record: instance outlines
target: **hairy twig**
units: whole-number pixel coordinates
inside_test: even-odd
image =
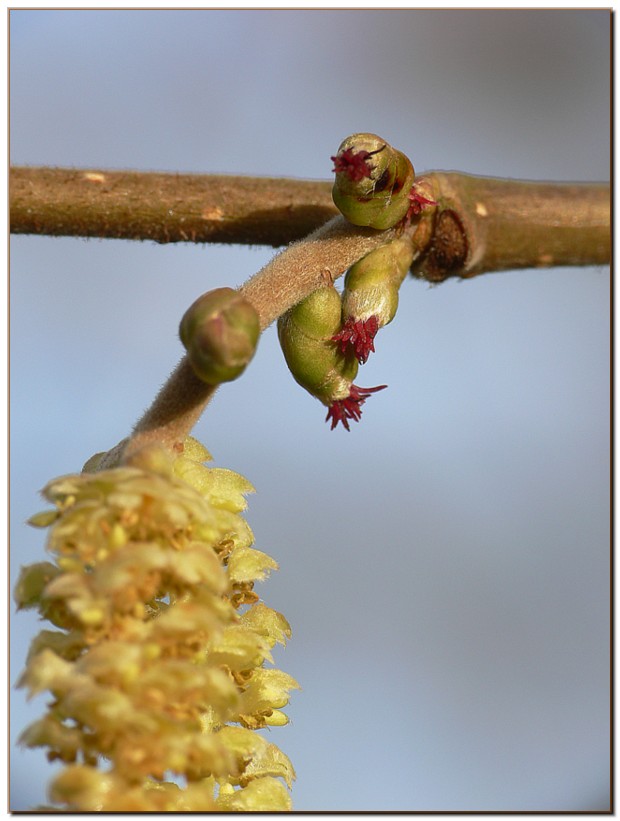
[[[395,231],[379,231],[354,227],[341,217],[336,217],[304,240],[293,244],[272,259],[269,263],[242,286],[241,291],[256,309],[260,319],[261,330],[265,330],[282,314],[308,294],[325,284],[326,279],[334,280],[341,276],[357,259],[395,235]],[[185,355],[162,389],[151,407],[137,424],[124,452],[128,453],[154,442],[162,443],[172,450],[188,435],[217,389],[198,380]]]

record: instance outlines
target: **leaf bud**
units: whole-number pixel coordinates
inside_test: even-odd
[[[337,155],[333,157],[335,178],[332,194],[335,205],[352,224],[384,230],[393,226],[406,216],[412,203],[408,196],[415,179],[414,168],[407,156],[394,148],[375,134],[360,133],[349,136],[341,143]]]
[[[260,333],[259,317],[253,306],[236,290],[224,286],[204,294],[191,305],[182,318],[179,331],[181,340],[186,349],[190,363],[198,378],[211,385],[234,380],[242,373],[254,355]]]

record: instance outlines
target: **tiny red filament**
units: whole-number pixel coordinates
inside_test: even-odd
[[[371,352],[375,352],[374,343],[374,338],[378,331],[379,327],[379,322],[376,315],[373,315],[365,320],[356,320],[352,317],[348,317],[343,325],[342,329],[339,333],[332,337],[332,341],[338,342],[341,352],[346,355],[352,349],[355,356],[362,365],[366,362]]]
[[[334,163],[333,171],[336,173],[345,173],[353,183],[360,181],[364,178],[371,176],[372,168],[367,161],[372,153],[365,150],[354,152],[352,148],[348,148],[341,153],[330,158]]]
[[[362,388],[352,384],[350,390],[349,398],[334,401],[330,406],[326,417],[326,421],[331,420],[331,431],[337,426],[338,422],[342,422],[347,431],[350,431],[349,420],[359,421],[362,413],[361,407],[369,396],[374,392],[381,390],[388,386],[384,385],[371,388]]]
[[[411,217],[419,215],[426,207],[439,205],[438,203],[419,194],[415,189],[415,184],[408,195],[411,202],[408,211],[406,215],[406,219],[410,219]]]

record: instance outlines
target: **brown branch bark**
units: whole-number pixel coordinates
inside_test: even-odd
[[[282,246],[305,236],[338,213],[331,200],[331,182],[216,175],[193,175],[44,168],[12,168],[10,174],[10,220],[12,233],[152,240],[156,242],[210,242]],[[454,211],[435,224],[436,237],[427,259],[419,263],[416,273],[435,282],[449,276],[470,276],[489,271],[565,265],[603,264],[609,261],[610,247],[609,185],[530,182],[477,177],[451,172],[430,173],[441,211]]]
[[[611,254],[610,189],[608,184],[535,182],[479,177],[456,173],[434,172],[432,176],[439,205],[428,254],[418,264],[414,272],[430,281],[441,281],[449,276],[472,277],[481,273],[528,268],[609,264]]]
[[[11,233],[93,237],[171,242],[224,243],[281,246],[306,235],[338,213],[331,199],[330,182],[216,175],[197,175],[49,168],[17,167],[11,169],[9,181]]]

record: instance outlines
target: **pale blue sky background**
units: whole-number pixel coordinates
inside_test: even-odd
[[[304,686],[290,704],[291,725],[269,735],[291,757],[299,775],[292,794],[297,810],[606,810],[609,790],[609,269],[600,268],[506,272],[432,288],[414,280],[403,284],[399,316],[379,337],[360,384],[390,386],[367,402],[362,422],[349,432],[328,430],[323,407],[292,382],[271,328],[244,378],[221,390],[196,431],[220,464],[245,474],[258,488],[247,513],[259,547],[278,559],[282,569],[259,590],[268,605],[282,611],[293,625],[293,640],[275,659]],[[330,156],[348,133],[373,130],[406,152],[419,170],[435,168],[526,179],[607,180],[609,172],[609,14],[604,11],[13,11],[11,15],[11,161],[20,164],[330,178]],[[187,306],[206,288],[240,284],[270,257],[272,250],[15,236],[11,249],[11,410],[12,570],[45,557],[41,534],[22,523],[42,506],[36,492],[53,476],[78,470],[89,456],[123,439],[182,354],[177,323]],[[12,810],[25,809],[43,800],[51,770],[40,752],[17,752],[12,753]],[[39,627],[34,616],[13,615],[13,682],[22,667],[28,642]],[[13,736],[40,714],[44,698],[27,705],[22,692],[13,693]]]

